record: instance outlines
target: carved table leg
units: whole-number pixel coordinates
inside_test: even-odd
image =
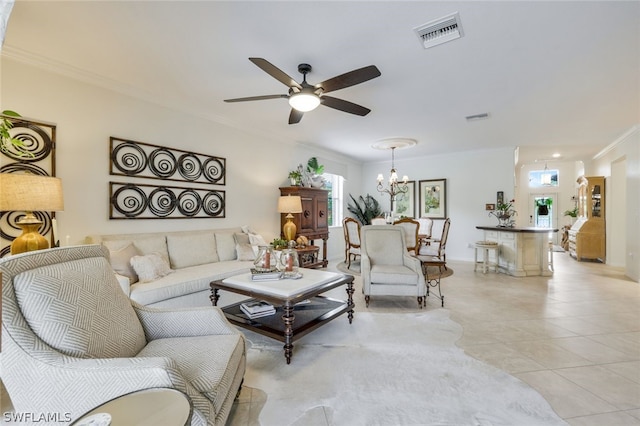
[[[348,312],[348,319],[350,324],[352,323],[354,310],[353,296],[354,290],[353,285],[353,281],[352,281],[347,284],[347,286],[346,290],[348,299],[347,303],[350,308]]]
[[[211,300],[213,306],[217,306],[217,303],[219,299],[219,290],[216,288],[212,287],[211,290],[210,300]]]
[[[288,301],[283,308],[284,312],[282,318],[284,322],[285,326],[285,331],[284,335],[285,341],[284,350],[287,364],[290,364],[292,355],[293,343],[292,345],[293,337],[293,324],[295,317],[293,313],[293,307]]]

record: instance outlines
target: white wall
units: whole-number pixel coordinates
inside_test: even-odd
[[[607,255],[621,251],[626,255],[624,259],[614,259],[616,264],[623,262],[626,276],[640,283],[640,125],[636,125],[602,151],[595,159],[586,165],[585,175],[594,176],[606,176],[606,210],[605,214],[607,238]],[[619,188],[620,184],[625,187],[625,194],[617,204],[613,204],[616,198],[612,200],[609,196],[613,187]],[[620,176],[619,173],[612,174],[612,167],[620,171],[620,162],[624,162],[625,176]],[[616,217],[617,209],[624,209],[624,221],[611,219]],[[627,238],[609,238],[613,235],[623,235]],[[613,248],[612,245],[623,245],[623,248],[619,247]],[[625,178],[624,182],[618,181]]]
[[[57,176],[62,177],[66,211],[57,214],[61,243],[65,243],[64,236],[69,235],[71,244],[82,243],[86,235],[99,233],[152,232],[160,228],[168,230],[191,230],[237,226],[250,224],[269,240],[280,234],[280,222],[276,207],[279,194],[278,187],[288,184],[287,173],[313,155],[326,160],[333,166],[347,171],[346,191],[356,192],[360,186],[361,165],[345,157],[287,141],[259,138],[230,127],[123,95],[8,59],[2,57],[1,108],[14,110],[27,117],[57,124]],[[118,137],[206,154],[224,157],[227,165],[226,186],[217,188],[226,190],[226,218],[218,219],[109,220],[108,181],[123,182],[126,178],[109,175],[109,136]],[[342,228],[331,231],[329,257],[342,257]]]
[[[506,200],[514,197],[514,151],[510,149],[483,151],[474,151],[445,155],[416,158],[411,158],[411,149],[399,150],[395,153],[395,166],[400,176],[408,175],[409,179],[416,181],[415,206],[418,211],[418,198],[419,180],[447,179],[447,215],[452,219],[447,250],[447,259],[456,260],[473,260],[473,249],[469,248],[469,243],[483,239],[483,232],[474,228],[478,225],[492,226],[497,225],[497,219],[489,216],[485,209],[485,204],[495,204],[497,191],[504,191]],[[362,191],[353,196],[370,194],[376,198],[385,210],[389,210],[389,195],[379,193],[376,189],[376,176],[381,173],[388,179],[391,162],[391,154],[388,161],[364,164],[362,170]]]

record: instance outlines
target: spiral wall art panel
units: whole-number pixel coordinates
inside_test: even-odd
[[[225,218],[225,191],[217,190],[141,184],[110,182],[110,219],[159,219],[200,218]]]
[[[9,132],[11,137],[23,141],[22,153],[12,145],[6,144],[0,150],[0,173],[30,173],[42,176],[55,176],[56,125],[24,118],[1,116],[13,125]],[[10,254],[10,244],[22,233],[22,229],[15,223],[25,216],[25,212],[9,211],[1,211],[0,216],[0,258]],[[54,245],[52,241],[54,237],[52,231],[55,212],[33,212],[37,219],[43,222],[39,229],[39,233],[49,240],[50,245]],[[59,236],[54,236],[58,240]]]
[[[124,176],[157,179],[182,182],[189,182],[220,185],[225,185],[226,167],[226,159],[219,157],[196,153],[145,143],[110,137],[110,149],[111,163],[110,174]]]

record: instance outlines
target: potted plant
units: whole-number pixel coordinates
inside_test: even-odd
[[[500,227],[514,227],[514,221],[513,216],[517,215],[517,211],[514,209],[513,205],[516,201],[513,199],[505,203],[498,203],[495,211],[490,211],[489,214],[495,216],[498,220],[499,224],[497,225]]]
[[[17,118],[22,116],[15,111],[5,110],[1,112],[2,117],[0,117],[0,152],[9,153],[20,156],[34,156],[26,149],[22,140],[12,137],[9,130],[13,128],[13,124],[8,117],[12,117]]]
[[[536,205],[538,208],[538,215],[540,215],[545,216],[549,214],[549,208],[552,204],[552,199],[550,198],[541,198],[536,200]]]
[[[302,175],[298,170],[292,170],[291,172],[290,170],[288,177],[292,186],[299,186],[301,185],[301,181]]]
[[[371,225],[371,219],[381,216],[382,211],[377,200],[368,194],[364,197],[360,196],[358,202],[350,193],[349,195],[354,204],[349,203],[347,208],[362,225]]]
[[[322,188],[324,185],[324,180],[321,175],[324,173],[324,166],[319,163],[316,157],[311,157],[308,161],[306,168],[307,172],[311,174],[311,186],[313,187]]]

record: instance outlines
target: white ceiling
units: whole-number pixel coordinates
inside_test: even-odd
[[[640,121],[640,1],[541,2],[329,1],[188,2],[184,1],[17,1],[9,21],[3,55],[203,116],[255,134],[320,146],[362,161],[387,160],[390,154],[370,147],[379,139],[394,137],[415,138],[419,143],[411,149],[397,152],[396,158],[520,146],[520,160],[548,159],[556,151],[566,160],[588,159]],[[381,77],[330,94],[372,109],[364,118],[321,106],[305,115],[300,124],[288,125],[289,106],[284,99],[224,104],[226,98],[286,93],[287,88],[250,62],[249,57],[263,57],[300,82],[297,65],[306,61],[314,67],[307,80],[312,84],[357,68],[373,64],[381,70]],[[465,37],[427,50],[422,47],[412,28],[458,11]],[[487,112],[491,118],[467,123],[465,116]]]

